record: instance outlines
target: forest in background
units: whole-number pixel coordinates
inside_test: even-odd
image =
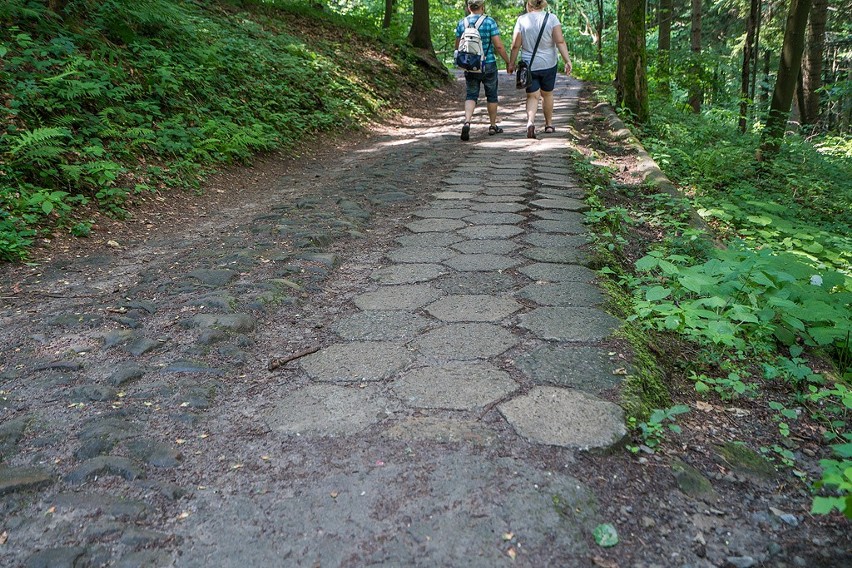
[[[562,21],[577,76],[594,84],[599,98],[613,103],[686,198],[678,200],[649,188],[632,194],[614,184],[610,173],[586,169],[603,273],[608,275],[622,314],[648,343],[658,334],[677,335],[700,350],[678,372],[696,395],[767,406],[777,419],[776,440],[760,450],[817,489],[813,512],[852,514],[852,434],[847,425],[852,407],[851,311],[852,180],[852,29],[849,0],[833,4],[808,2],[803,26],[800,1],[651,2],[594,0],[549,4]],[[378,113],[392,112],[400,90],[427,90],[444,80],[463,1],[335,0],[320,2],[273,0],[181,1],[10,0],[0,5],[0,86],[3,120],[0,136],[0,260],[24,260],[33,241],[62,231],[85,238],[93,226],[92,213],[127,216],[133,195],[195,188],[205,173],[228,163],[248,163],[257,152],[294,149],[295,142],[315,132],[359,126]],[[682,409],[662,396],[637,403],[632,422],[646,447],[660,444]],[[785,72],[795,84],[782,124],[783,143],[771,155],[762,156],[770,107]],[[801,469],[797,439],[817,431],[827,449],[819,476]],[[486,11],[497,19],[507,42],[521,2],[490,0]],[[784,68],[789,20],[800,23],[800,73]],[[687,206],[699,210],[724,248],[716,248],[681,215]],[[641,80],[625,82],[624,61],[633,61]],[[625,93],[625,84],[645,86],[636,93]],[[641,255],[628,241],[641,236]],[[824,22],[813,10],[824,6]]]

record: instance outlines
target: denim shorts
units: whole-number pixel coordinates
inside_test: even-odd
[[[484,86],[487,103],[498,103],[498,71],[496,63],[487,63],[483,72],[479,73],[465,72],[466,86],[466,100],[478,101],[480,90],[480,85]]]
[[[540,89],[545,92],[549,92],[554,91],[557,73],[557,66],[547,69],[530,71],[532,79],[526,90],[527,93],[532,93],[537,91]]]

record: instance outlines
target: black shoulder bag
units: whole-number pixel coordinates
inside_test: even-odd
[[[521,89],[525,89],[531,82],[531,68],[539,46],[547,20],[549,16],[549,12],[546,12],[529,63],[526,62],[521,59],[517,64],[516,75],[516,88]]]

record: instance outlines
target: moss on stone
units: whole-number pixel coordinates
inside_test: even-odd
[[[764,457],[741,443],[735,442],[727,442],[715,447],[716,454],[729,466],[736,472],[764,479],[770,479],[777,476],[777,471],[773,465]]]

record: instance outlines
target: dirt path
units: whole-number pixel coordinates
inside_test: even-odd
[[[503,76],[502,136],[489,137],[481,114],[466,145],[458,140],[461,98],[434,99],[426,117],[407,117],[363,140],[314,153],[306,144],[300,164],[267,166],[261,180],[250,187],[244,177],[219,177],[222,200],[186,208],[196,214],[147,217],[139,240],[111,229],[119,247],[58,254],[35,267],[3,267],[0,374],[0,564],[11,566],[404,566],[669,566],[836,565],[838,557],[822,555],[838,536],[808,519],[771,513],[791,506],[775,475],[733,471],[713,478],[658,455],[637,458],[615,447],[626,433],[618,402],[618,381],[630,357],[610,334],[620,324],[598,308],[604,299],[586,265],[583,189],[573,171],[567,144],[580,86],[559,79],[556,135],[526,140],[520,96]],[[591,535],[599,523],[615,524],[622,541],[615,548],[601,549]]]

